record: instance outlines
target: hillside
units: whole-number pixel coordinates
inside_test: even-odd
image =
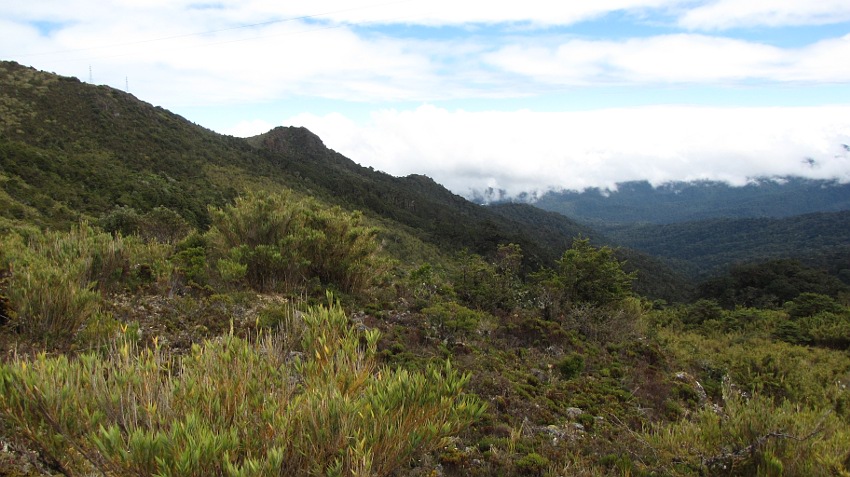
[[[639,250],[653,256],[681,264],[693,276],[703,278],[723,271],[732,265],[781,258],[794,258],[829,269],[834,275],[846,277],[848,272],[835,267],[842,264],[847,268],[847,247],[850,242],[850,211],[816,213],[784,218],[711,219],[699,221],[659,225],[647,224],[622,225],[607,230],[607,236],[617,243]],[[822,257],[833,257],[827,261]]]
[[[172,207],[193,225],[204,227],[208,224],[207,205],[223,205],[242,190],[283,186],[352,208],[363,209],[405,225],[426,241],[484,252],[503,242],[519,241],[536,261],[551,260],[560,253],[541,244],[538,237],[565,249],[571,238],[524,234],[525,224],[515,219],[509,220],[468,202],[423,176],[398,178],[367,169],[326,148],[318,137],[301,128],[279,128],[249,141],[218,135],[160,108],[156,108],[116,89],[89,86],[74,79],[43,73],[12,63],[1,63],[0,68],[0,96],[3,109],[0,127],[0,160],[5,205],[0,213],[8,219],[24,219],[41,224],[65,227],[83,217],[98,218],[116,206],[127,206],[144,213],[156,206]],[[563,219],[559,231],[590,234],[590,230]]]
[[[318,137],[303,128],[278,128],[248,140],[219,135],[120,91],[106,87],[98,87],[6,62],[0,64],[0,105],[3,111],[0,137],[0,217],[50,227],[65,228],[83,218],[96,220],[123,206],[143,214],[157,207],[166,207],[180,214],[190,225],[205,228],[209,222],[207,207],[224,205],[245,190],[288,188],[349,209],[360,209],[379,223],[387,223],[387,245],[403,255],[418,247],[404,243],[409,235],[451,253],[465,248],[478,254],[493,254],[499,244],[516,243],[522,247],[527,270],[552,262],[568,247],[574,235],[595,236],[595,232],[564,217],[526,206],[522,214],[506,215],[468,201],[452,193],[429,178],[416,175],[400,178],[361,166],[326,147]],[[653,293],[656,275],[668,275],[668,270],[648,268],[640,276],[646,292]]]

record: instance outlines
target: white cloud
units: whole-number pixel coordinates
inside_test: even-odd
[[[716,0],[695,7],[686,11],[679,19],[680,26],[693,29],[724,29],[738,27],[765,26],[814,25],[842,23],[850,20],[850,3],[845,0],[781,0]]]
[[[86,80],[91,66],[94,82],[129,89],[136,97],[169,108],[238,105],[244,117],[233,117],[230,135],[253,135],[272,128],[268,122],[247,120],[251,104],[288,101],[303,105],[316,98],[379,104],[478,99],[476,110],[489,98],[533,98],[542,105],[552,90],[600,98],[598,85],[618,85],[639,96],[647,90],[711,85],[745,85],[780,105],[788,102],[776,95],[777,85],[794,84],[794,94],[828,84],[845,97],[850,78],[850,35],[786,48],[757,41],[758,29],[749,29],[735,38],[695,33],[736,27],[798,25],[850,21],[850,3],[845,0],[631,0],[498,2],[431,0],[317,0],[309,3],[262,0],[199,2],[192,0],[120,0],[112,2],[41,0],[9,2],[0,13],[0,57]],[[611,186],[618,181],[645,179],[655,182],[708,178],[739,182],[752,175],[791,174],[850,179],[847,153],[833,148],[850,141],[850,106],[799,108],[702,108],[679,106],[609,109],[581,112],[469,112],[425,106],[413,110],[385,108],[375,111],[366,125],[340,114],[295,116],[287,124],[302,124],[316,131],[329,145],[357,161],[394,174],[426,173],[458,192],[494,185],[516,192],[557,187]],[[663,31],[665,35],[624,38],[595,23],[593,33],[579,38],[571,29],[557,28],[603,17],[617,11],[616,27],[640,23],[634,34]],[[457,28],[401,32],[408,25],[452,26]],[[425,31],[446,37],[415,38]],[[815,166],[804,165],[806,156],[816,160]]]
[[[663,13],[717,11],[716,18],[725,16],[726,2],[696,3],[680,0],[609,0],[589,2],[552,2],[548,0],[529,0],[522,2],[449,2],[445,0],[357,1],[284,2],[265,0],[203,4],[186,0],[153,2],[133,0],[93,4],[91,0],[13,2],[0,16],[0,57],[13,59],[35,67],[86,79],[91,66],[95,82],[123,88],[127,78],[133,94],[169,108],[193,105],[252,103],[302,96],[367,102],[424,101],[464,98],[518,97],[543,94],[553,85],[562,85],[772,82],[836,83],[850,81],[850,41],[850,36],[826,40],[801,48],[781,48],[747,40],[692,34],[677,34],[620,40],[590,40],[559,36],[554,31],[508,32],[503,28],[483,35],[426,40],[392,36],[391,31],[367,32],[350,22],[403,22],[433,25],[449,24],[484,29],[483,24],[525,22],[537,25],[567,25],[615,11]],[[783,10],[816,16],[828,11],[841,15],[848,8],[830,0],[823,2],[781,1]],[[739,14],[746,16],[767,2],[740,2]],[[41,34],[31,21],[56,22],[57,28]]]
[[[490,186],[506,189],[510,194],[559,188],[613,187],[617,182],[645,179],[655,184],[676,180],[713,179],[742,185],[749,177],[794,175],[850,181],[850,157],[840,145],[850,143],[850,105],[806,108],[721,108],[674,106],[610,109],[580,112],[546,113],[526,111],[502,112],[449,111],[426,104],[412,111],[383,110],[374,112],[368,124],[361,125],[337,113],[324,116],[305,114],[288,119],[284,124],[303,125],[322,137],[327,145],[358,162],[397,175],[424,173],[461,195]],[[806,163],[807,158],[815,159],[814,167]]]
[[[314,0],[310,2],[285,2],[270,0],[199,2],[192,0],[124,0],[105,3],[92,0],[41,0],[26,2],[11,2],[4,6],[4,15],[10,18],[59,22],[81,22],[89,24],[125,19],[127,25],[151,15],[169,21],[184,21],[189,28],[181,33],[201,32],[214,29],[308,17],[312,19],[347,24],[413,24],[434,26],[480,24],[525,23],[541,26],[565,26],[597,18],[615,12],[624,12],[642,16],[657,14],[675,16],[679,25],[691,29],[709,30],[753,26],[778,26],[838,23],[850,20],[850,4],[844,0],[703,0],[612,0],[576,1],[526,0],[522,2],[495,2],[479,0],[456,1],[450,0],[362,0],[355,2],[348,0]]]
[[[489,63],[508,72],[523,75],[533,81],[555,84],[589,85],[603,83],[626,84],[679,83],[701,84],[758,81],[781,83],[794,81],[818,83],[845,82],[850,81],[850,62],[838,60],[850,56],[850,35],[837,39],[825,40],[803,48],[785,49],[749,41],[693,34],[676,34],[616,41],[569,40],[555,46],[525,45],[510,45],[486,56]]]

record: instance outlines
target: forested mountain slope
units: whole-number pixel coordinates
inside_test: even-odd
[[[537,260],[553,259],[560,252],[541,245],[522,222],[507,219],[462,199],[425,177],[398,178],[364,168],[325,147],[317,136],[301,128],[279,128],[250,141],[219,135],[112,88],[90,86],[79,81],[33,70],[13,63],[1,63],[0,68],[2,119],[0,126],[0,170],[4,204],[0,214],[8,219],[25,219],[46,225],[66,226],[82,217],[96,218],[121,205],[145,212],[158,205],[172,208],[194,225],[204,227],[208,222],[207,205],[222,205],[245,189],[285,187],[332,202],[372,212],[407,226],[425,240],[483,252],[502,242],[520,241]],[[564,219],[559,231],[590,234],[589,230]],[[549,237],[543,238],[565,250],[572,237]]]
[[[715,219],[663,225],[645,224],[625,225],[607,230],[608,236],[617,243],[642,251],[651,255],[680,263],[696,277],[704,277],[734,264],[780,258],[795,258],[829,269],[835,274],[847,273],[835,268],[843,262],[845,269],[850,267],[848,248],[850,244],[850,211],[816,213],[784,218]]]
[[[791,177],[758,180],[744,186],[733,186],[724,183],[707,181],[687,182],[672,182],[654,187],[646,182],[635,181],[618,184],[616,191],[602,191],[598,189],[589,189],[581,192],[569,191],[546,193],[534,204],[540,208],[561,213],[576,220],[605,228],[611,225],[631,223],[653,223],[662,224],[718,218],[745,218],[768,217],[779,218],[818,212],[832,212],[850,209],[850,184],[842,184],[836,181],[816,180]]]
[[[595,236],[595,231],[562,217],[524,205],[522,214],[505,214],[467,201],[424,176],[395,177],[364,167],[324,146],[320,138],[303,128],[279,128],[247,140],[220,135],[115,89],[88,85],[77,80],[42,72],[6,61],[0,64],[0,204],[0,218],[62,228],[83,218],[97,219],[122,206],[144,213],[161,206],[177,212],[192,225],[205,228],[209,222],[207,207],[224,205],[245,190],[291,188],[300,194],[365,212],[376,220],[388,221],[390,236],[395,228],[449,252],[465,249],[484,255],[494,253],[498,244],[517,243],[522,247],[528,268],[552,263],[570,244],[574,235]],[[648,280],[658,273],[650,268],[641,275]]]

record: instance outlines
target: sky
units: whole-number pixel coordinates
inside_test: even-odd
[[[443,0],[210,0],[0,0],[0,58],[123,90],[217,132],[246,138],[280,126],[304,126],[320,136],[326,145],[361,164],[396,175],[426,174],[461,196],[493,188],[511,195],[593,187],[615,190],[617,183],[644,179],[656,185],[671,181],[717,180],[739,185],[760,177],[798,176],[850,182],[850,33],[850,0],[533,0],[513,1]]]

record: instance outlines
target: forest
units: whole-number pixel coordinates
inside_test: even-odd
[[[362,167],[327,148],[306,129],[281,128],[249,140],[220,136],[126,94],[8,63],[0,65],[0,474],[9,475],[153,475],[558,476],[849,475],[850,466],[850,290],[844,251],[843,212],[785,218],[768,231],[778,243],[804,232],[816,253],[728,254],[738,244],[761,240],[731,219],[692,223],[694,236],[664,233],[691,244],[700,233],[706,243],[686,253],[627,248],[588,224],[523,204],[476,206],[421,175],[398,178]],[[723,235],[747,238],[718,245]]]

